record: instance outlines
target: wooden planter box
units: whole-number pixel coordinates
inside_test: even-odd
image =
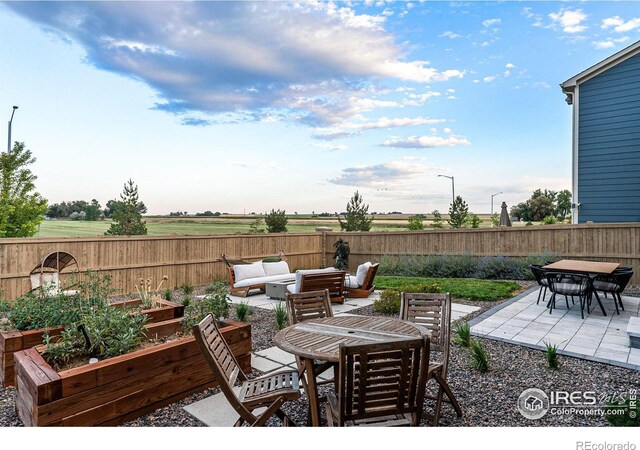
[[[32,330],[22,332],[18,331],[0,332],[0,382],[3,387],[15,386],[14,358],[13,354],[18,351],[31,348],[42,344],[47,329],[52,336],[58,336],[64,328],[58,327],[55,328]],[[140,313],[148,315],[148,323],[151,324],[164,321],[171,319],[183,317],[185,307],[177,303],[164,300],[160,298],[156,298],[156,308],[141,311]],[[131,300],[130,301],[113,303],[109,306],[115,307],[132,306],[140,304],[142,300]],[[149,333],[148,337],[153,337]]]
[[[15,363],[17,386],[16,409],[25,426],[83,426],[120,424],[218,384],[199,349],[194,337],[190,336],[162,344],[73,369],[57,372],[44,360],[36,348],[23,350],[15,354]],[[247,373],[251,371],[251,333],[249,324],[226,320],[221,330],[243,370]],[[154,324],[150,328],[166,333],[171,334],[179,328],[179,320],[175,320]]]

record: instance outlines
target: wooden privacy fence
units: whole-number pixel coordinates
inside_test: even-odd
[[[333,264],[333,243],[340,237],[349,242],[351,250],[350,270],[354,271],[358,264],[368,260],[377,261],[386,255],[463,254],[480,256],[499,255],[518,257],[549,252],[562,257],[616,262],[633,267],[635,272],[632,283],[640,284],[640,223],[600,224],[517,227],[511,228],[352,233],[328,232],[244,235],[111,237],[42,239],[0,239],[0,291],[4,291],[5,298],[12,299],[30,290],[29,273],[44,256],[54,251],[67,251],[78,259],[81,270],[101,270],[111,276],[114,287],[128,293],[134,291],[134,286],[141,277],[153,277],[156,283],[164,274],[169,276],[169,287],[189,283],[195,285],[208,284],[213,278],[226,278],[225,265],[220,259],[222,252],[231,258],[254,260],[276,255],[282,250],[287,256],[291,269],[324,267]]]
[[[98,237],[90,238],[26,239],[0,239],[0,288],[6,299],[12,299],[32,289],[28,275],[43,257],[54,251],[65,251],[77,257],[81,272],[88,270],[99,270],[112,277],[112,286],[125,293],[135,292],[134,286],[140,278],[153,277],[154,285],[166,274],[169,278],[167,287],[179,286],[184,283],[195,285],[207,284],[215,278],[226,278],[226,267],[220,256],[225,253],[229,258],[240,258],[254,260],[277,255],[281,250],[285,252],[291,268],[319,268],[322,264],[323,233],[284,234],[247,235]],[[68,279],[70,275],[66,274],[62,279]]]

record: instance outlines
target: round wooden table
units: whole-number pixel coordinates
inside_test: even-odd
[[[311,415],[312,426],[320,426],[320,413],[318,399],[317,385],[314,372],[313,361],[318,360],[337,363],[339,359],[339,344],[363,344],[401,340],[425,336],[431,333],[422,326],[395,318],[374,316],[339,316],[305,321],[288,327],[278,332],[273,339],[274,344],[281,349],[298,356],[305,367],[308,392],[307,393]]]

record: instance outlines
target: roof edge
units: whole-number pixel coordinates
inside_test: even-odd
[[[578,84],[587,80],[627,59],[640,53],[640,39],[630,45],[605,59],[583,71],[572,77],[560,84],[563,91],[567,91]]]

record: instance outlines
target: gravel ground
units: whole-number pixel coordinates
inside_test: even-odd
[[[551,390],[576,391],[595,391],[599,398],[629,392],[629,389],[640,389],[640,372],[574,358],[560,356],[561,370],[553,371],[547,368],[543,352],[511,344],[480,338],[490,356],[490,370],[484,375],[469,367],[469,350],[452,343],[448,380],[463,409],[464,415],[459,420],[450,406],[444,406],[440,425],[451,426],[605,426],[609,424],[603,417],[588,417],[574,414],[555,416],[549,415],[534,421],[523,418],[515,407],[518,396],[525,389],[535,387],[547,392]],[[216,387],[185,399],[125,424],[132,427],[171,426],[203,426],[203,424],[183,410],[184,406],[219,392]],[[249,317],[252,327],[254,352],[273,346],[270,341],[275,333],[275,314],[271,311],[254,309]],[[0,388],[0,426],[22,426],[14,411],[15,388]],[[287,403],[286,410],[298,423],[305,424],[307,412],[307,403],[303,396],[299,401]],[[481,310],[465,318],[465,321],[501,302],[472,302],[456,299],[456,302],[481,306]],[[624,295],[640,296],[640,286],[628,286]],[[351,312],[356,314],[369,315],[378,314],[369,306]],[[426,400],[425,413],[433,412],[433,401]],[[519,282],[524,289],[533,286],[531,282]],[[280,424],[275,418],[270,424],[276,426]],[[425,418],[422,425],[429,426],[429,422]],[[195,293],[199,293],[201,288],[196,288]],[[254,370],[253,376],[260,374]]]

